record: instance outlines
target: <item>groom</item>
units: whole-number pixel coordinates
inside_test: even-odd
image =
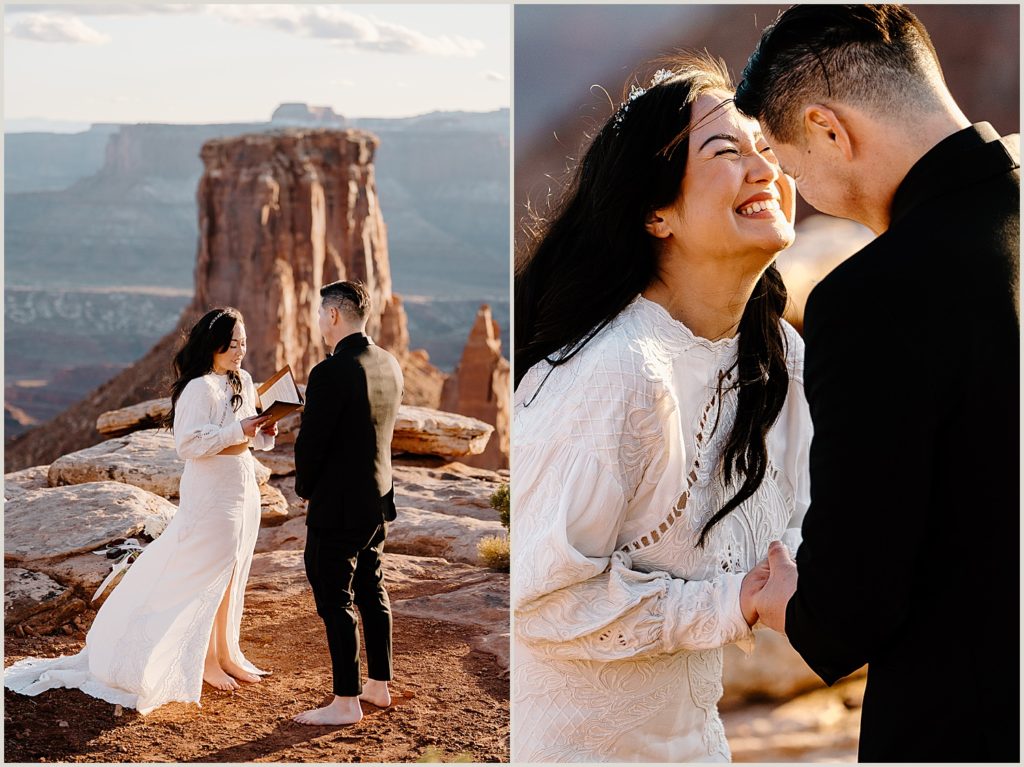
[[[362,283],[342,281],[325,285],[320,291],[319,330],[333,353],[310,371],[301,426],[295,445],[296,493],[308,501],[305,566],[318,612],[325,624],[332,663],[334,699],[329,705],[297,715],[294,721],[312,725],[337,725],[357,723],[362,717],[360,699],[385,707],[391,703],[387,682],[392,678],[391,639],[392,623],[389,599],[383,583],[381,556],[389,522],[396,518],[391,468],[391,445],[394,426],[403,391],[403,374],[394,356],[376,346],[365,332],[372,299]],[[364,689],[361,684],[356,606],[363,622],[369,679]]]
[[[770,578],[755,602],[762,621],[782,632],[828,685],[868,663],[859,756],[862,761],[1019,761],[1019,160],[1017,147],[986,123],[970,124],[948,91],[929,34],[906,6],[793,6],[766,30],[747,64],[736,97],[737,108],[758,120],[784,171],[793,177],[804,199],[822,212],[863,222],[879,236],[827,276],[811,293],[805,312],[805,386],[815,430],[810,453],[811,501],[795,566],[780,543],[769,551]]]

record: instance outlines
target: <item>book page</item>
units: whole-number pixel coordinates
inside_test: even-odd
[[[264,410],[270,407],[273,403],[278,401],[288,403],[297,404],[302,403],[294,380],[289,370],[268,388],[260,394],[260,400]]]

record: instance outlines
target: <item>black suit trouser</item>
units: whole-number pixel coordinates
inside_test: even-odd
[[[364,535],[345,530],[308,527],[304,559],[307,577],[312,588],[317,610],[325,625],[332,663],[334,695],[343,697],[360,695],[362,689],[360,673],[359,640],[356,612],[357,607],[363,624],[369,678],[388,682],[392,677],[392,621],[389,598],[383,582],[381,555],[387,531],[387,523],[383,522]]]

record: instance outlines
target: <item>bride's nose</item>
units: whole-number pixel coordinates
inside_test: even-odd
[[[778,164],[774,162],[762,152],[754,151],[749,157],[747,164],[747,168],[746,181],[753,184],[774,182],[779,176],[781,172]]]

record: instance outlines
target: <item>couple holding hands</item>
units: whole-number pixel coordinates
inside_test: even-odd
[[[22,660],[5,669],[4,686],[30,696],[55,687],[78,688],[92,696],[146,713],[170,701],[199,703],[203,682],[223,691],[258,682],[265,673],[247,660],[238,646],[244,594],[261,519],[260,495],[250,449],[271,450],[278,430],[267,414],[257,414],[257,396],[251,376],[240,367],[246,352],[245,326],[237,309],[212,310],[196,323],[174,361],[175,376],[167,425],[173,429],[176,451],[185,461],[176,514],[161,535],[144,550],[96,614],[82,651],[75,656]],[[301,427],[295,443],[296,493],[308,501],[305,565],[318,613],[324,621],[332,664],[334,697],[329,705],[296,715],[295,721],[305,724],[350,724],[362,718],[361,699],[382,707],[391,703],[387,682],[392,678],[390,602],[382,579],[381,554],[388,524],[396,516],[391,471],[391,440],[404,386],[400,364],[364,334],[372,300],[362,283],[341,281],[322,287],[318,327],[332,353],[309,373]],[[369,681],[361,685],[357,607],[365,633]]]
[[[948,90],[929,34],[906,6],[793,6],[765,30],[735,89],[723,64],[707,55],[676,58],[630,95],[595,135],[551,217],[540,222],[515,282],[515,404],[513,424],[513,761],[653,762],[728,761],[731,755],[716,705],[722,694],[722,647],[736,642],[749,651],[757,624],[781,632],[828,685],[869,663],[859,746],[861,761],[1006,761],[1019,760],[1019,150],[1017,142],[965,117]],[[781,318],[788,299],[774,258],[794,241],[794,186],[812,207],[866,224],[878,237],[818,283],[807,302],[803,339]]]

